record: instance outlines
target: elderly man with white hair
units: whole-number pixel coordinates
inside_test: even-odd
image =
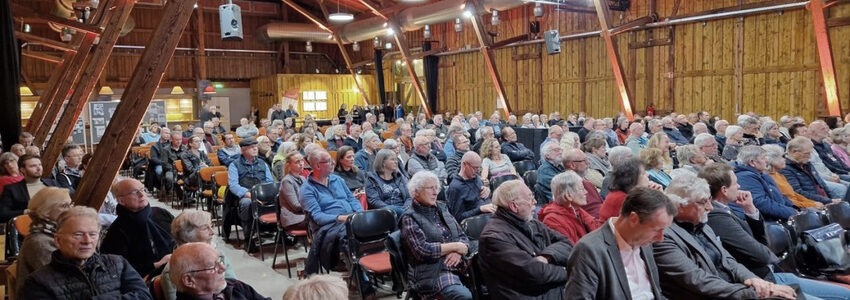
[[[258,130],[255,125],[246,118],[241,118],[240,121],[241,126],[236,129],[236,135],[241,138],[244,138],[256,136],[258,134]]]
[[[226,267],[217,250],[208,243],[200,242],[183,244],[176,249],[169,263],[171,267],[170,278],[177,288],[177,300],[210,299],[237,300],[264,300],[271,299],[258,294],[250,285],[235,279],[225,279],[225,273]]]
[[[419,171],[426,170],[433,172],[444,182],[447,176],[443,162],[439,161],[435,155],[431,153],[431,143],[428,137],[424,136],[418,136],[413,140],[414,150],[407,163],[406,169],[408,174],[412,176]]]
[[[535,198],[541,202],[539,206],[543,206],[549,203],[552,198],[551,183],[552,178],[558,174],[564,172],[565,168],[562,159],[562,153],[563,151],[559,144],[553,143],[548,143],[542,150],[541,154],[543,159],[541,164],[537,171],[537,181],[534,187]]]
[[[479,263],[486,284],[493,299],[563,299],[568,275],[565,267],[573,247],[569,240],[562,235],[548,228],[541,222],[534,219],[534,214],[536,201],[530,189],[521,180],[511,180],[500,185],[494,193],[493,204],[497,207],[496,212],[485,227],[479,240]]]

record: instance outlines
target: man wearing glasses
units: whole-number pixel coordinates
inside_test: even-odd
[[[489,203],[491,192],[488,186],[483,185],[480,177],[482,161],[480,157],[477,153],[468,150],[463,156],[461,162],[460,171],[452,175],[452,179],[446,191],[446,200],[449,211],[459,223],[465,219],[485,213],[493,213],[497,210],[494,205]]]
[[[143,277],[160,274],[176,244],[170,232],[170,224],[174,217],[164,209],[151,207],[142,183],[135,179],[123,179],[113,185],[112,190],[118,202],[116,212],[118,216],[111,226],[101,245],[102,253],[120,255],[127,259],[135,270]],[[156,223],[158,219],[163,223]]]
[[[234,159],[228,167],[228,188],[232,196],[238,197],[237,203],[238,213],[242,228],[245,229],[245,238],[248,252],[252,252],[259,249],[255,245],[246,242],[250,241],[253,233],[251,231],[253,218],[251,206],[252,205],[252,196],[250,190],[254,185],[273,182],[272,174],[267,163],[259,158],[258,141],[253,138],[247,138],[242,140],[239,144],[241,148],[241,156]]]
[[[223,258],[209,243],[196,242],[182,245],[175,250],[169,263],[171,267],[170,278],[177,288],[177,299],[223,299],[227,300],[236,299],[254,299],[261,300],[270,299],[259,294],[250,285],[235,279],[226,279]]]
[[[100,230],[97,213],[93,208],[79,206],[71,208],[61,214],[58,220],[55,239],[58,250],[53,252],[51,263],[26,277],[19,299],[152,299],[150,294],[142,278],[125,259],[118,255],[100,254],[96,252]]]
[[[581,177],[583,186],[587,192],[586,197],[587,202],[582,208],[592,216],[599,218],[599,211],[603,202],[601,197],[592,182],[591,182],[585,178],[589,165],[585,153],[578,149],[572,149],[563,154],[563,163],[565,170],[573,171]]]

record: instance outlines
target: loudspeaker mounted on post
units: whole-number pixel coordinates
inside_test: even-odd
[[[242,22],[241,9],[238,5],[230,3],[219,6],[221,36],[222,40],[229,41],[240,41],[243,39]]]
[[[549,55],[557,54],[561,52],[561,47],[559,39],[559,32],[556,30],[549,30],[544,33],[544,39],[547,51]]]

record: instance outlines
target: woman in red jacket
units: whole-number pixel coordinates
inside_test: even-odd
[[[542,208],[538,215],[539,220],[551,229],[560,233],[566,237],[574,244],[583,236],[601,226],[602,222],[591,215],[581,208],[587,203],[586,196],[587,192],[582,183],[582,178],[572,171],[567,171],[554,176],[551,182],[551,188],[553,196],[552,202]]]

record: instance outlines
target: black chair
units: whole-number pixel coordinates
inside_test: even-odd
[[[278,250],[278,245],[282,245],[282,252],[284,253],[287,266],[287,270],[289,278],[292,278],[291,273],[291,266],[285,240],[289,238],[304,240],[305,253],[306,252],[309,244],[308,239],[308,234],[309,230],[303,229],[294,229],[288,228],[283,225],[285,220],[281,218],[281,213],[280,215],[281,207],[279,201],[275,201],[275,211],[274,213],[276,217],[277,230],[274,239],[275,243],[272,266],[273,269],[275,267]]]
[[[788,227],[784,224],[776,222],[765,222],[765,231],[766,243],[768,247],[780,260],[777,264],[784,271],[797,273],[797,268],[794,256],[794,252],[796,248],[796,243],[792,233]]]
[[[807,230],[823,227],[827,224],[824,220],[821,214],[814,210],[808,210],[808,209],[800,212],[790,218],[789,222],[795,230],[796,233],[799,234]]]
[[[499,186],[505,182],[512,180],[516,180],[520,178],[516,175],[510,174],[501,176],[495,177],[490,178],[491,192],[492,192],[496,190]]]
[[[537,170],[530,170],[523,173],[523,179],[526,185],[529,189],[534,190],[534,186],[536,185],[537,179]]]
[[[527,171],[532,170],[537,170],[538,167],[536,162],[533,160],[522,160],[524,161],[520,161],[513,163],[513,165],[518,175],[519,174],[525,174]]]
[[[473,295],[473,299],[478,300],[489,300],[490,298],[482,273],[480,269],[479,262],[480,258],[478,254],[474,254],[471,258],[470,263],[470,270],[469,272],[472,286],[471,291]]]
[[[460,223],[461,227],[464,231],[468,238],[472,240],[478,240],[485,226],[490,219],[491,214],[483,214],[476,216],[465,219]]]
[[[248,239],[247,245],[245,248],[249,253],[252,246],[256,245],[259,249],[261,260],[264,260],[264,254],[262,248],[262,241],[260,227],[276,226],[277,222],[278,214],[275,210],[278,202],[278,184],[273,182],[271,183],[263,183],[254,185],[251,189],[252,204],[251,206],[253,219],[251,227],[251,231],[245,234]]]
[[[839,224],[846,229],[850,229],[850,203],[844,202],[835,203],[826,205],[826,211],[828,218],[830,222]]]
[[[400,231],[395,231],[390,233],[386,242],[386,247],[390,255],[390,261],[392,269],[393,290],[396,294],[397,298],[401,298],[402,293],[406,292],[404,299],[418,299],[416,292],[410,289],[407,274],[409,267],[405,255],[403,243]]]
[[[348,258],[351,266],[350,271],[350,279],[357,281],[358,294],[364,298],[366,289],[359,282],[363,275],[368,277],[370,283],[376,288],[381,276],[390,275],[392,270],[389,252],[386,247],[386,241],[390,233],[396,230],[396,214],[390,209],[375,209],[355,213],[348,218],[346,225],[348,248]]]
[[[23,236],[20,235],[15,225],[15,218],[7,222],[5,230],[5,257],[7,262],[11,262],[16,260],[19,254],[20,250],[23,240]]]

